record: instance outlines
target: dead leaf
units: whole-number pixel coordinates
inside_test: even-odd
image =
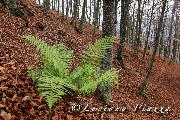
[[[59,120],[59,115],[56,115],[52,117],[52,120]]]
[[[12,97],[12,101],[15,101],[17,98],[17,94],[14,94],[13,99]]]
[[[34,108],[31,108],[29,112],[30,115],[33,116],[34,116],[35,112]]]
[[[0,65],[0,70],[3,74],[5,68],[1,66]]]
[[[21,100],[25,102],[30,100],[31,99],[30,96],[26,96]]]
[[[0,76],[0,81],[8,80],[7,79],[7,77],[5,76]]]
[[[11,117],[11,113],[8,113],[3,110],[1,110],[0,116],[5,120],[11,120],[12,116]]]
[[[6,106],[4,104],[0,104],[0,108],[5,108]]]

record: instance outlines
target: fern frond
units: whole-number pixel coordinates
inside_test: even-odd
[[[114,84],[117,84],[118,82],[118,71],[115,69],[113,68],[109,70],[101,73],[100,77],[97,79],[99,81],[104,83],[101,85],[110,86]]]
[[[72,57],[72,52],[74,51],[65,48],[63,44],[54,45],[52,46],[48,46],[48,44],[41,40],[36,38],[36,37],[29,35],[25,35],[21,37],[23,38],[30,42],[34,45],[39,49],[44,62],[44,69],[46,69],[50,72],[54,72],[52,74],[56,75],[54,76],[59,76],[65,78],[68,76],[70,65],[70,64]]]
[[[95,76],[93,80],[93,78],[86,81],[82,87],[81,87],[79,91],[80,91],[80,93],[84,95],[89,94],[95,91],[98,85],[100,84],[105,87],[112,86],[110,85],[117,84],[118,82],[118,75],[116,69],[111,69],[105,72],[101,73],[96,72],[98,73],[95,74],[96,78]]]
[[[63,79],[59,77],[51,76],[53,77],[45,76],[47,77],[42,77],[38,79],[38,84],[37,82],[38,88],[42,96],[44,96],[48,104],[48,107],[51,109],[54,103],[58,101],[58,99],[65,95],[69,93],[70,92],[66,89],[69,88],[75,90],[77,90],[76,86],[75,86],[68,81],[70,80]]]
[[[115,38],[113,37],[107,37],[103,38],[97,41],[93,44],[90,45],[87,51],[84,51],[82,58],[81,63],[87,63],[98,66],[100,65],[100,60],[101,62],[102,58],[104,58],[106,51],[106,49],[111,48],[115,40]]]

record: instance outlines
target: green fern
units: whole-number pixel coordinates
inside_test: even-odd
[[[95,43],[94,45],[92,44],[87,51],[85,51],[82,57],[80,64],[80,66],[70,74],[69,71],[70,64],[72,57],[72,50],[66,49],[63,44],[61,44],[50,46],[46,43],[30,35],[26,35],[22,37],[30,42],[38,48],[43,59],[44,64],[43,66],[38,68],[34,68],[30,67],[29,72],[33,80],[37,85],[40,92],[42,96],[44,96],[47,102],[49,108],[51,109],[54,104],[58,99],[67,94],[71,92],[68,90],[73,90],[78,92],[82,95],[88,95],[96,90],[97,86],[101,84],[105,86],[109,86],[114,84],[117,83],[118,77],[117,70],[113,69],[113,68],[109,70],[104,72],[100,72],[100,61],[104,56],[106,49],[111,47],[115,39],[111,37],[107,37],[100,40]]]
[[[94,43],[96,44],[91,44],[88,50],[86,51],[84,51],[84,53],[82,57],[81,63],[85,63],[92,64],[98,66],[100,65],[100,60],[102,60],[102,57],[103,59],[106,52],[106,49],[111,48],[113,44],[115,39],[112,37],[104,37],[106,38],[102,38],[102,39],[97,41],[97,42]]]

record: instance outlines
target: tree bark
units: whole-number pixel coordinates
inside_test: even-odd
[[[103,0],[103,18],[102,31],[102,35],[103,37],[108,36],[113,36],[115,33],[114,20],[115,22],[114,17],[115,19],[114,14],[114,10],[115,0]],[[109,104],[110,99],[111,97],[110,92],[110,90],[111,92],[110,87],[106,86],[108,87],[104,87],[101,85],[99,85],[96,91],[96,97],[102,100],[103,100],[104,104]],[[106,71],[110,69],[111,68],[112,60],[112,56],[111,51],[112,49],[111,48],[106,50],[107,51],[105,56],[103,60],[102,61],[101,66],[101,70]]]
[[[124,69],[125,69],[124,62],[124,50],[126,39],[127,22],[127,18],[129,10],[129,8],[130,0],[121,0],[121,15],[120,30],[120,36],[121,40],[120,41],[120,45],[118,49],[118,56],[117,56],[120,63],[120,66]]]

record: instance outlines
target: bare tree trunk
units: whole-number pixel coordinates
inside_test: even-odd
[[[72,15],[72,13],[73,5],[72,0],[69,1],[70,11],[70,15]]]
[[[66,17],[68,17],[69,13],[69,4],[68,0],[66,0]]]
[[[58,7],[57,5],[58,11],[59,13],[60,11],[60,1],[59,0],[57,1]]]
[[[127,32],[126,33],[127,29],[127,18],[129,10],[129,8],[130,0],[121,0],[121,15],[120,30],[120,38],[121,36],[120,45],[118,51],[118,56],[117,56],[120,63],[120,66],[124,69],[125,69],[124,62],[124,50]]]
[[[47,15],[47,14],[50,9],[50,0],[44,0],[43,4],[44,10],[44,14]]]
[[[146,96],[146,91],[145,91],[147,84],[147,83],[150,78],[150,77],[152,70],[155,60],[156,54],[158,49],[159,41],[160,33],[162,29],[163,20],[166,6],[167,0],[163,0],[163,4],[162,8],[161,15],[160,19],[158,23],[158,28],[157,30],[155,40],[154,38],[155,42],[154,41],[155,45],[151,61],[148,67],[147,75],[146,76],[144,80],[140,86],[139,89],[139,93],[144,96],[145,94]]]
[[[18,9],[16,0],[6,0],[6,5],[10,11],[14,16],[21,17],[23,16],[23,14],[19,8]]]
[[[90,0],[90,14],[89,19],[89,23],[91,23],[92,11],[92,0]]]
[[[63,18],[65,13],[64,10],[64,0],[62,0],[62,16]]]
[[[93,23],[94,27],[93,32],[93,38],[94,40],[96,29],[96,28],[98,25],[98,20],[99,14],[98,16],[99,10],[99,6],[100,0],[96,0],[98,1],[94,0],[94,13],[93,17],[94,15]]]
[[[83,31],[83,24],[85,20],[85,9],[87,4],[87,0],[84,0],[83,4],[82,13],[80,24],[79,31],[81,34]]]
[[[143,11],[145,2],[143,4],[142,10],[141,9],[142,0],[138,0],[138,12],[137,16],[136,29],[136,30],[135,45],[135,47],[134,45],[135,51],[134,52],[137,57],[138,55],[139,47],[141,47],[141,42],[140,38],[141,34],[141,29],[142,15],[143,12],[141,12]]]
[[[77,9],[78,5],[78,0],[74,0],[73,9],[73,19],[71,23],[73,25],[76,27],[77,16],[77,12],[79,11],[77,11],[78,7]]]
[[[147,50],[148,46],[149,38],[149,36],[151,32],[151,28],[153,16],[154,6],[155,8],[154,4],[155,6],[155,0],[153,0],[153,6],[152,6],[150,19],[149,26],[147,33],[147,37],[145,42],[144,53],[143,51],[143,56],[142,60],[144,60]]]
[[[107,36],[111,36],[115,34],[114,31],[115,33],[114,20],[115,22],[114,17],[115,19],[114,14],[114,10],[115,0],[103,0],[103,26],[102,31],[103,35],[102,35],[103,37]],[[110,94],[110,88],[108,87],[104,87],[101,85],[99,85],[96,91],[96,97],[102,100],[103,100],[104,104],[109,104],[110,98],[111,97]],[[111,67],[112,62],[112,58],[111,49],[107,49],[107,51],[105,57],[102,61],[101,70],[106,71],[110,69]]]
[[[132,9],[133,9],[132,17],[132,21],[131,34],[132,34],[131,37],[132,42],[132,46],[134,46],[134,41],[133,43],[134,39],[134,35],[135,21],[135,2],[134,5]]]
[[[172,42],[172,38],[171,40],[172,36],[173,25],[175,13],[176,7],[176,0],[174,0],[174,6],[173,7],[171,20],[169,33],[168,40],[169,43],[168,48],[168,57],[171,58],[171,48],[172,44],[171,46]]]
[[[175,31],[173,42],[173,47],[172,52],[173,56],[171,58],[172,61],[175,62],[176,62],[176,57],[178,46],[178,41],[180,44],[180,39],[179,41],[180,37],[180,33],[178,32],[179,26],[179,17],[176,13],[176,18]]]

